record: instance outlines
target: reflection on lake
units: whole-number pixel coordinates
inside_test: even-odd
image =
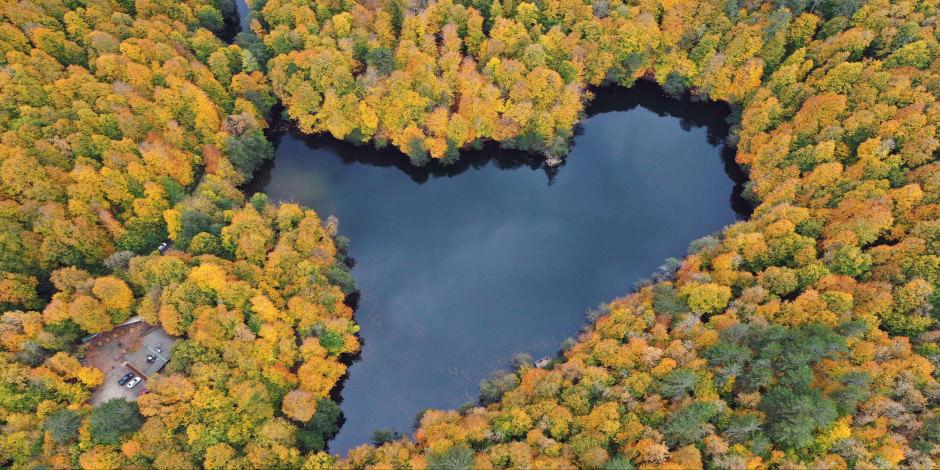
[[[273,200],[298,202],[315,208],[323,219],[332,214],[340,218],[340,232],[352,240],[349,252],[357,263],[353,273],[362,292],[355,318],[362,327],[363,350],[342,389],[342,408],[347,421],[329,449],[340,453],[368,441],[374,429],[391,427],[409,433],[416,414],[424,408],[454,408],[477,396],[479,383],[491,370],[508,367],[512,354],[525,351],[536,357],[555,354],[564,338],[576,335],[590,307],[628,293],[636,281],[653,273],[666,257],[682,257],[689,242],[739,219],[744,208],[730,176],[737,168],[722,158],[726,110],[722,105],[671,101],[652,85],[641,84],[630,90],[600,90],[563,166],[547,171],[538,159],[519,153],[491,150],[468,153],[454,166],[413,169],[401,155],[319,138],[281,137],[274,162],[265,169],[254,186],[267,192]]]

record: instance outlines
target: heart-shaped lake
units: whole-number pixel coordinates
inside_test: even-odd
[[[636,282],[654,272],[666,258],[684,256],[689,242],[739,219],[745,209],[734,179],[741,180],[722,143],[727,132],[724,105],[670,100],[656,87],[642,83],[632,89],[600,90],[563,166],[548,170],[537,160],[520,153],[495,150],[472,151],[452,167],[411,168],[404,156],[320,138],[305,139],[285,134],[279,141],[275,159],[258,178],[258,187],[274,200],[298,202],[314,208],[324,219],[331,214],[340,218],[340,232],[351,239],[349,254],[357,261],[353,274],[362,293],[356,316],[364,343],[360,360],[353,365],[342,390],[342,408],[347,421],[329,449],[339,453],[369,441],[374,429],[391,427],[408,433],[418,411],[427,408],[454,408],[477,396],[480,381],[496,368],[507,368],[514,353],[525,352],[537,357],[555,354],[564,338],[576,336],[588,308],[628,293]]]

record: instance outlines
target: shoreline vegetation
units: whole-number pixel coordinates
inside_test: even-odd
[[[224,0],[50,1],[0,4],[0,302],[4,311],[0,325],[0,464],[11,467],[156,468],[552,468],[933,467],[940,448],[937,315],[940,304],[940,166],[937,162],[940,82],[935,4],[919,1],[698,0],[496,1],[255,2],[251,35],[237,35],[233,45],[219,40],[234,4]],[[480,406],[423,413],[413,436],[361,447],[340,458],[323,452],[341,413],[329,396],[360,344],[346,296],[355,290],[335,221],[323,221],[311,210],[238,191],[273,150],[264,133],[279,102],[301,131],[402,149],[417,166],[435,158],[448,163],[487,139],[555,159],[563,157],[592,85],[629,85],[648,75],[668,91],[731,104],[739,163],[749,175],[744,194],[756,204],[750,219],[692,243],[686,259],[634,293],[610,303],[550,368],[521,367],[485,382]],[[79,337],[109,329],[135,313],[180,337],[168,368],[138,401],[91,409],[85,402],[102,374],[80,363]],[[151,252],[165,238],[175,243],[166,257]]]

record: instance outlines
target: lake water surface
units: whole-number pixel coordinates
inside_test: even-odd
[[[669,100],[654,86],[642,83],[630,90],[600,90],[563,166],[550,171],[530,155],[493,149],[468,153],[455,166],[414,169],[401,154],[345,144],[328,138],[280,137],[275,158],[252,186],[268,193],[273,200],[297,202],[313,207],[324,218],[335,214],[340,220],[340,232],[351,239],[349,254],[357,262],[353,272],[362,293],[355,318],[362,327],[362,357],[352,365],[341,393],[345,424],[329,448],[336,454],[368,442],[374,429],[391,427],[409,433],[417,413],[426,408],[454,408],[477,397],[479,382],[495,369],[508,368],[513,354],[526,351],[536,358],[555,354],[564,338],[576,336],[590,307],[629,293],[636,281],[653,273],[666,257],[682,257],[689,242],[739,219],[745,210],[734,179],[741,180],[721,143],[727,131],[724,106]]]

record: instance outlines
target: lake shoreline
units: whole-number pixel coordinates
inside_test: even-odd
[[[361,164],[379,167],[393,167],[420,185],[434,179],[455,177],[468,171],[494,165],[502,169],[527,168],[544,172],[550,185],[562,171],[575,147],[556,165],[551,164],[545,156],[540,154],[503,148],[500,143],[493,141],[482,142],[480,148],[464,150],[455,162],[445,163],[433,159],[426,165],[414,166],[406,155],[396,149],[388,148],[379,149],[368,143],[353,143],[326,135],[308,135],[300,132],[295,122],[286,117],[282,103],[278,101],[273,108],[265,135],[275,148],[275,156],[264,163],[241,188],[248,198],[257,192],[267,192],[272,182],[272,173],[277,163],[278,150],[285,140],[298,140],[313,148],[325,147],[344,148],[342,159],[347,164]],[[669,95],[650,77],[641,77],[631,88],[609,85],[592,89],[584,109],[582,119],[575,128],[572,143],[584,132],[584,122],[594,116],[610,112],[622,112],[639,107],[653,112],[660,116],[682,116],[682,128],[707,127],[710,144],[719,147],[726,177],[734,183],[730,203],[739,220],[749,218],[754,205],[743,197],[747,172],[734,161],[736,149],[730,136],[732,124],[728,122],[733,111],[727,103],[698,100],[688,91],[677,97]],[[361,330],[357,335],[363,348],[356,356],[344,356],[341,362],[348,367],[346,372],[330,392],[329,397],[341,406],[345,400],[345,390],[355,366],[363,360],[363,352],[371,341]],[[355,319],[359,322],[359,292],[347,296],[346,301],[355,311]],[[345,425],[349,410],[344,409],[340,424],[340,434],[349,430]],[[368,444],[368,440],[359,439],[357,444],[350,445],[348,439],[340,451],[345,452],[355,445]],[[633,291],[632,287],[619,292],[619,296],[626,295]],[[563,349],[556,349],[550,357],[558,357]],[[693,117],[699,114],[710,117],[698,119]],[[327,442],[328,451],[336,439]],[[323,219],[330,214],[318,211]],[[351,254],[347,253],[351,261],[356,262]],[[582,329],[586,322],[582,320],[580,324]],[[397,429],[407,434],[409,430]],[[577,329],[569,332],[576,335]]]

